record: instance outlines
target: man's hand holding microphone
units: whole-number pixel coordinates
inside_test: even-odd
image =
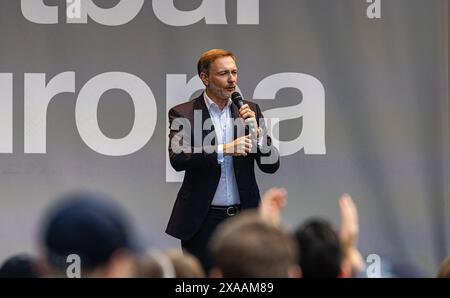
[[[232,101],[239,109],[239,114],[241,118],[245,120],[245,121],[249,127],[250,134],[238,138],[228,144],[224,144],[223,149],[224,155],[241,156],[245,156],[252,151],[253,146],[257,146],[257,139],[259,136],[260,130],[257,123],[256,118],[255,112],[251,110],[248,104],[244,104],[243,100],[239,92],[234,92],[231,97]]]

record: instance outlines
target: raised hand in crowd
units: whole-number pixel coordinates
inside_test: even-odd
[[[285,207],[287,203],[287,193],[285,189],[281,188],[271,188],[264,194],[261,200],[259,207],[258,207],[260,215],[265,219],[276,225],[280,224],[282,212]]]
[[[339,202],[341,222],[341,225],[339,233],[342,249],[343,256],[347,261],[351,269],[351,274],[354,275],[364,269],[364,262],[362,257],[357,247],[357,244],[359,232],[359,227],[358,212],[356,206],[349,194],[345,194],[340,197]]]

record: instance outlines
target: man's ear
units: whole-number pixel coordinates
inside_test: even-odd
[[[223,274],[221,270],[217,267],[215,267],[211,269],[209,274],[210,278],[223,278]]]
[[[204,72],[201,72],[200,74],[200,78],[205,86],[207,87],[209,84],[209,79],[208,75]]]

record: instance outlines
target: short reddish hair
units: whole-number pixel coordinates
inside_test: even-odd
[[[216,59],[224,57],[231,57],[235,62],[236,60],[236,56],[231,52],[226,50],[220,49],[212,49],[203,53],[200,58],[197,64],[197,69],[199,77],[202,72],[208,74],[210,64],[216,60]]]

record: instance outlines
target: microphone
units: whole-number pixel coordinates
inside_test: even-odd
[[[238,92],[233,92],[231,96],[231,99],[233,103],[234,104],[240,109],[244,104],[243,99],[240,93]],[[256,139],[257,134],[254,125],[253,121],[246,121],[249,127],[250,133],[254,142],[255,138]]]
[[[232,101],[238,108],[239,109],[244,105],[242,97],[240,93],[238,92],[233,92],[231,96]]]

